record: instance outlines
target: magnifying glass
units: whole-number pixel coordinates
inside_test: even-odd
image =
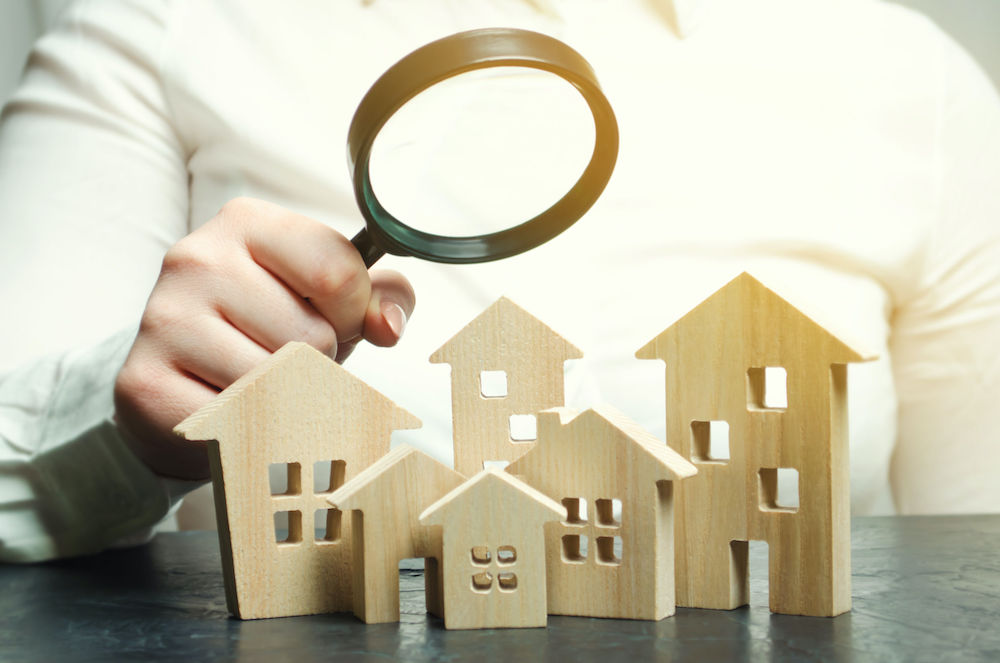
[[[377,80],[361,101],[352,120],[348,135],[348,159],[357,203],[367,226],[351,240],[369,268],[386,253],[415,257],[442,263],[476,263],[506,258],[538,246],[566,230],[590,208],[604,190],[614,168],[618,150],[618,127],[612,108],[601,90],[592,68],[582,56],[563,42],[542,34],[513,28],[487,28],[458,33],[423,46],[396,63]],[[395,112],[422,91],[444,80],[467,72],[494,67],[521,67],[549,72],[567,81],[580,93],[592,113],[595,127],[594,149],[589,162],[576,182],[560,199],[535,217],[500,231],[477,235],[450,236],[424,232],[405,223],[388,212],[376,196],[372,186],[370,170],[371,154],[376,137]]]

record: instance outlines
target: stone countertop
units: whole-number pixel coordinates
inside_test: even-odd
[[[213,532],[162,533],[149,545],[82,558],[26,566],[0,565],[0,661],[223,660],[281,661],[344,660],[513,660],[604,661],[620,659],[690,661],[1000,661],[1000,515],[995,516],[855,518],[852,524],[853,610],[834,619],[771,615],[767,607],[766,545],[751,545],[751,605],[730,612],[679,608],[675,617],[653,622],[550,616],[547,629],[446,631],[441,621],[424,613],[422,572],[412,560],[401,567],[401,623],[366,626],[349,613],[240,622],[227,616],[217,540]]]

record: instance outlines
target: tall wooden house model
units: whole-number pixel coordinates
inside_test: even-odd
[[[698,467],[698,475],[676,487],[677,510],[675,523],[677,604],[690,607],[729,609],[748,603],[748,540],[760,540],[769,543],[769,587],[772,612],[829,617],[850,610],[850,527],[846,364],[873,358],[845,344],[747,273],[731,281],[639,350],[636,357],[666,361],[666,426],[668,444]],[[798,487],[798,504],[778,494],[779,474],[788,474]],[[786,400],[774,399],[774,392],[786,391]]]
[[[431,363],[450,363],[452,368],[453,437],[455,470],[470,477],[484,468],[484,463],[513,461],[528,450],[537,438],[535,416],[539,411],[564,404],[564,361],[582,357],[582,352],[541,322],[504,296],[484,311],[430,357]]]

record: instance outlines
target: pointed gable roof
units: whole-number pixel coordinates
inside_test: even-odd
[[[584,353],[546,325],[506,297],[501,297],[431,355],[431,363],[451,363],[472,357],[481,356],[485,365],[497,365],[504,357],[517,356],[535,356],[560,357],[564,360],[580,358]],[[493,356],[483,356],[484,352]]]
[[[578,453],[580,437],[603,444],[624,445],[637,461],[657,464],[667,479],[678,480],[697,474],[696,467],[662,441],[644,429],[619,410],[607,404],[601,404],[580,413],[568,408],[553,408],[539,413],[539,442],[505,469],[512,474],[527,474],[525,468],[534,466],[542,468],[550,465],[552,457],[561,458]],[[617,431],[618,435],[593,435],[589,433],[599,426]]]
[[[367,419],[376,411],[379,415],[379,424],[389,430],[420,428],[420,420],[359,379],[328,357],[305,343],[291,341],[225,389],[212,401],[191,415],[175,427],[174,432],[190,440],[216,440],[228,421],[249,410],[257,411],[275,407],[275,401],[282,407],[306,410],[310,407],[329,404],[334,408],[334,400],[352,404],[342,410],[354,419]],[[226,444],[226,440],[219,440],[220,444]]]
[[[747,272],[743,272],[707,298],[659,334],[636,352],[635,356],[640,359],[666,359],[664,348],[674,347],[682,330],[688,333],[714,321],[723,321],[731,326],[733,334],[750,333],[743,325],[745,320],[750,325],[765,324],[772,328],[786,320],[799,326],[815,336],[829,352],[828,360],[833,364],[869,361],[875,359],[875,355],[859,349],[840,339],[759,281]]]
[[[415,479],[430,485],[441,485],[453,487],[462,483],[465,477],[422,452],[406,444],[401,444],[332,493],[327,500],[330,504],[343,511],[355,509],[364,511],[367,505],[373,502],[381,504],[385,502],[390,493],[406,495],[414,491],[407,491],[405,483]]]
[[[464,514],[475,514],[475,520],[479,522],[507,523],[519,530],[540,525],[545,522],[564,519],[568,516],[564,507],[532,487],[501,470],[490,468],[479,473],[445,495],[426,509],[419,517],[422,525],[443,525],[453,516],[460,517]]]

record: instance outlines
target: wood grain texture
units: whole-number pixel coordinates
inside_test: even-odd
[[[442,559],[445,623],[447,629],[463,629],[546,626],[547,617],[544,523],[566,519],[566,509],[533,488],[506,473],[491,468],[480,472],[427,508],[420,517],[421,524],[442,527]]]
[[[482,470],[486,461],[513,461],[534,445],[533,440],[515,441],[510,434],[510,416],[515,415],[534,415],[539,411],[564,404],[564,361],[582,357],[582,352],[526,311],[504,297],[485,310],[430,357],[431,363],[447,363],[451,365],[454,455],[455,470],[469,477]],[[483,371],[505,371],[507,381],[507,395],[503,397],[485,397],[482,392],[481,377]]]
[[[250,619],[352,610],[351,522],[330,508],[327,499],[331,491],[388,452],[392,430],[419,427],[421,422],[322,354],[304,343],[289,343],[176,427],[175,432],[189,440],[208,440],[228,607],[235,617]],[[291,466],[286,494],[272,496],[267,469],[275,462]],[[276,542],[274,513],[289,511],[289,542]],[[313,531],[314,513],[328,514],[330,541]],[[327,474],[314,480],[315,463],[335,460]]]
[[[354,590],[354,613],[366,623],[399,622],[400,606],[398,562],[403,559],[421,557],[437,561],[425,565],[427,611],[442,618],[442,579],[438,571],[441,555],[441,528],[420,525],[419,516],[430,505],[465,481],[464,477],[418,450],[404,444],[396,447],[388,454],[339,488],[329,498],[329,503],[352,517]]]
[[[509,466],[506,470],[555,500],[570,505],[570,519],[546,525],[546,571],[549,614],[657,620],[674,614],[673,483],[697,473],[694,466],[622,413],[609,406],[603,405],[578,413],[564,407],[539,413],[539,441],[532,449]],[[580,554],[580,540],[587,539],[587,554]],[[621,553],[615,551],[615,538],[621,543]],[[585,500],[586,515],[578,505]]]
[[[675,522],[677,605],[728,610],[748,603],[747,540],[763,540],[769,544],[770,607],[773,612],[828,617],[850,610],[849,474],[847,429],[846,364],[874,358],[850,347],[745,272],[734,279],[640,349],[636,357],[666,361],[666,419],[668,444],[698,467],[698,476],[677,485]],[[770,408],[762,397],[766,367],[782,367],[786,370],[787,406]],[[775,476],[780,468],[798,471],[799,507],[786,509],[774,500]],[[709,423],[713,421],[728,423],[729,459],[715,459],[707,452]]]

